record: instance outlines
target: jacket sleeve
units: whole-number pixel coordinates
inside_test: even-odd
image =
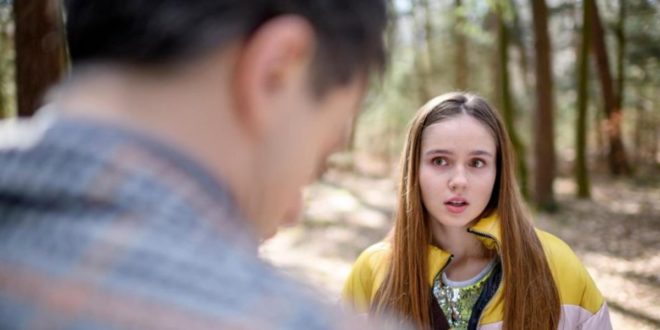
[[[579,325],[579,329],[590,330],[605,330],[612,329],[609,313],[606,301],[597,287],[594,281],[584,266],[580,264],[580,272],[582,273],[582,277],[584,281],[584,289],[582,297],[581,305],[594,313],[590,316]]]
[[[607,303],[603,302],[601,306],[597,312],[590,317],[579,326],[579,329],[588,330],[611,330],[612,328]]]
[[[540,231],[538,235],[541,239],[560,295],[562,312],[559,329],[566,329],[605,330],[612,329],[607,305],[605,300],[588,271],[571,248],[565,242],[551,234]]]
[[[377,289],[375,283],[375,279],[378,265],[382,256],[382,250],[377,244],[362,252],[354,264],[349,276],[344,285],[342,295],[344,302],[358,312],[368,312],[373,295]]]

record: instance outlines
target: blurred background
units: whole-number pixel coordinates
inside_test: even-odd
[[[381,239],[391,227],[396,197],[398,161],[408,123],[416,109],[433,96],[455,89],[475,92],[487,98],[503,115],[517,151],[519,181],[539,227],[556,234],[571,245],[586,265],[610,305],[615,329],[660,329],[660,108],[660,1],[651,0],[389,0],[390,22],[385,37],[390,50],[390,64],[383,77],[374,80],[347,150],[332,157],[329,172],[306,191],[307,208],[303,224],[285,230],[262,246],[261,254],[285,272],[316,287],[331,302],[339,302],[339,292],[355,258],[365,248]],[[62,23],[64,17],[57,0],[0,0],[0,117],[31,116],[38,107],[48,87],[67,74],[68,66]]]

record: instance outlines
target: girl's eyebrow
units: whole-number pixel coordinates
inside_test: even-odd
[[[474,156],[485,156],[493,158],[493,156],[490,152],[483,150],[476,150],[469,153],[471,154],[469,155]]]
[[[455,154],[451,151],[446,149],[431,149],[425,153],[426,155],[439,154],[446,154],[451,155]]]
[[[432,149],[424,153],[427,155],[436,155],[434,154],[443,155],[454,155],[454,152],[450,150],[444,149]],[[472,151],[468,154],[471,156],[482,156],[491,157],[492,159],[493,155],[490,152],[483,150],[474,150],[476,151]]]

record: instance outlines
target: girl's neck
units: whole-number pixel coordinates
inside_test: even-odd
[[[432,227],[433,239],[435,244],[444,250],[452,254],[453,258],[450,264],[443,269],[448,279],[456,281],[464,281],[472,278],[481,272],[492,260],[494,256],[494,251],[487,249],[475,235],[468,232],[466,227],[449,227],[441,225],[438,221],[433,221]]]
[[[481,242],[476,236],[468,232],[466,227],[451,227],[445,226],[434,220],[432,220],[432,231],[434,244],[453,255],[455,261],[466,258],[475,258],[480,259],[489,257],[491,253]]]

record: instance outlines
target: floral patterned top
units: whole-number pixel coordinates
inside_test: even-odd
[[[446,273],[442,272],[435,279],[433,285],[433,293],[447,320],[451,329],[458,330],[467,329],[473,307],[479,297],[484,286],[491,274],[496,264],[496,260],[494,258],[481,272],[471,279],[464,281],[453,281],[446,277]]]

